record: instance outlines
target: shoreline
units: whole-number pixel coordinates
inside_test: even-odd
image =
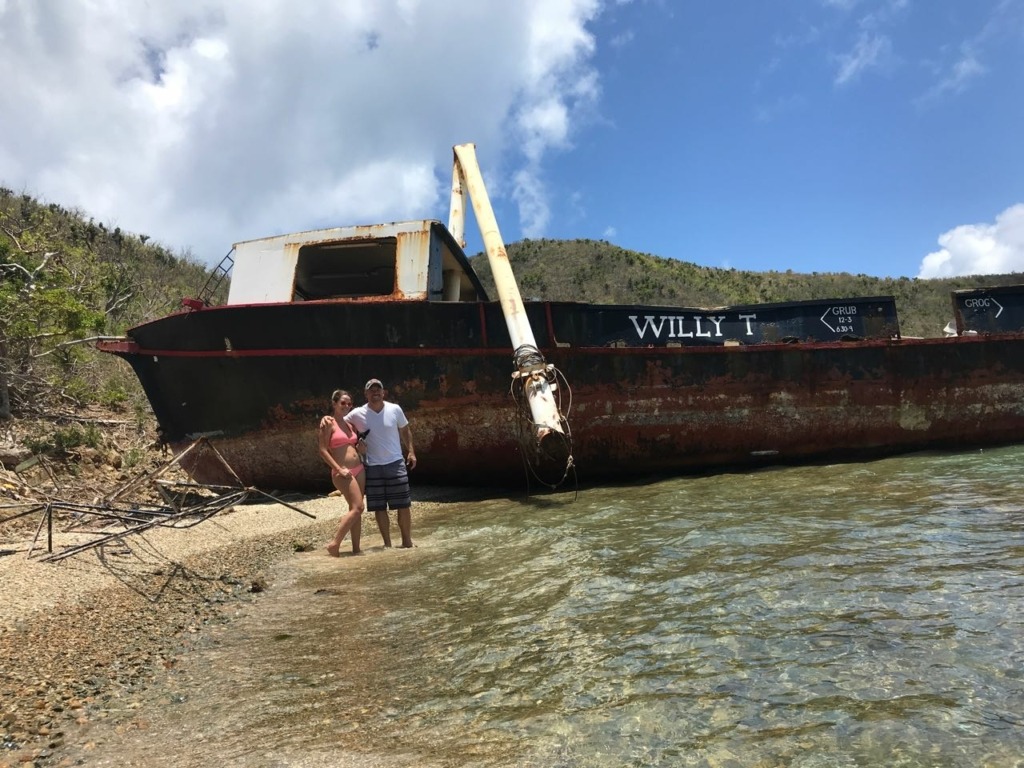
[[[151,685],[158,673],[167,671],[207,625],[231,622],[243,602],[252,603],[267,588],[272,567],[299,552],[332,559],[323,548],[333,534],[344,506],[340,498],[323,496],[300,501],[294,505],[317,516],[315,521],[274,502],[249,503],[226,510],[189,529],[154,528],[50,564],[26,558],[32,537],[22,541],[2,540],[0,562],[0,725],[0,768],[71,764],[61,762],[63,748],[94,721],[106,719],[112,710],[129,706],[132,695]],[[414,489],[413,519],[425,509],[445,506],[443,501],[420,500]],[[379,537],[372,515],[363,513],[364,537]],[[59,548],[69,534],[55,535],[55,552]]]

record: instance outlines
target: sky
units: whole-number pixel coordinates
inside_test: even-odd
[[[632,250],[724,268],[932,277],[1024,271],[1024,0],[302,0],[147,0],[0,0],[0,186],[70,208],[213,265],[239,241],[312,228],[448,217],[453,145],[474,142],[504,241],[543,238],[603,240]],[[471,218],[467,253],[483,248]]]

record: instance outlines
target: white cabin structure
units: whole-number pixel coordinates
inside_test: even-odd
[[[443,224],[432,219],[405,222],[315,230],[235,243],[228,305],[243,305],[333,300],[415,300],[457,302],[486,301],[487,296],[464,253]]]

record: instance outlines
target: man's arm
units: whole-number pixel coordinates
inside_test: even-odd
[[[410,425],[398,428],[403,452],[406,456],[406,461],[407,465],[410,469],[415,468],[417,462]]]

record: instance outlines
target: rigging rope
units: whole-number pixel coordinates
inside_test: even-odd
[[[553,490],[561,486],[572,472],[578,495],[578,483],[573,456],[572,435],[567,416],[571,409],[572,393],[566,378],[553,364],[548,364],[538,349],[531,345],[522,345],[513,352],[514,363],[517,369],[513,374],[510,392],[517,411],[519,430],[519,440],[528,488],[531,476],[539,483]],[[548,381],[551,392],[555,394],[557,411],[562,432],[550,432],[541,440],[537,439],[537,428],[527,401],[523,396],[527,380],[541,376]],[[543,460],[555,461],[556,456],[565,455],[565,464],[560,478],[553,483],[540,476]],[[563,411],[563,394],[568,405]],[[553,444],[557,444],[557,451],[550,450]],[[518,381],[522,386],[516,387]]]

